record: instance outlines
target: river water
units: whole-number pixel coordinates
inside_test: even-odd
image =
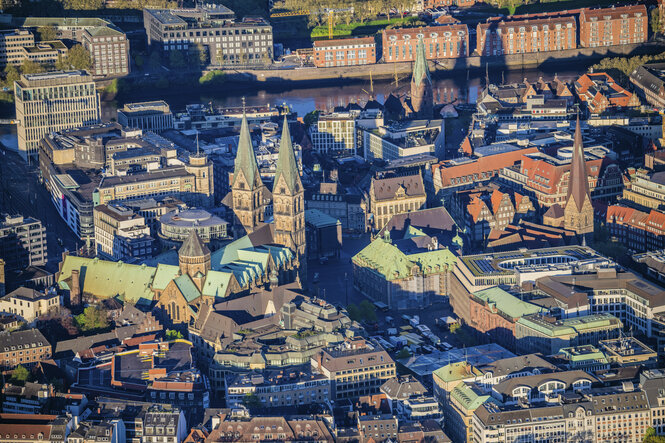
[[[181,93],[159,90],[146,90],[132,95],[130,101],[165,100],[173,111],[184,110],[185,105],[192,103],[210,103],[214,105],[228,107],[241,106],[243,96],[248,106],[271,105],[286,103],[301,116],[315,109],[323,111],[330,111],[336,106],[344,106],[353,102],[364,104],[370,95],[371,89],[369,80],[346,85],[296,88],[284,88],[272,87],[267,89],[252,87],[239,87],[231,85],[221,87],[219,92],[201,94]],[[468,77],[455,74],[455,76],[433,79],[434,97],[436,103],[475,103],[477,98],[485,83],[485,75],[477,73]],[[491,82],[498,83],[502,80],[506,83],[517,82],[525,78],[535,82],[541,75],[545,80],[551,80],[556,73],[536,70],[504,72],[489,72]],[[398,83],[387,81],[373,82],[373,93],[377,100],[382,103],[387,95],[392,92],[401,95],[408,93],[410,77],[398,78]],[[114,101],[103,103],[103,120],[115,119],[117,108],[123,106],[123,102]],[[557,74],[562,80],[571,81],[577,78],[578,72],[568,70]]]
[[[313,110],[330,111],[336,106],[344,106],[352,102],[363,104],[368,100],[371,91],[370,82],[366,81],[336,86],[318,86],[298,88],[284,88],[272,87],[266,88],[262,85],[240,87],[236,85],[224,85],[215,93],[177,92],[177,87],[169,90],[149,89],[135,93],[123,100],[106,101],[102,103],[102,121],[116,120],[117,108],[123,106],[125,101],[165,100],[174,112],[183,110],[188,103],[211,103],[218,106],[229,107],[241,106],[243,96],[248,106],[271,105],[286,103],[301,117]],[[436,103],[475,103],[485,83],[485,74],[476,72],[468,76],[455,72],[452,76],[433,78],[434,98]],[[496,83],[509,83],[521,81],[524,77],[533,82],[542,76],[546,80],[551,80],[555,76],[555,71],[529,70],[519,71],[489,71],[490,81]],[[402,96],[409,91],[409,75],[398,79],[398,83],[387,81],[373,82],[373,94],[381,104],[390,92]],[[11,149],[17,149],[16,126],[2,125],[0,129],[0,142]],[[568,69],[558,73],[560,79],[572,82],[579,74]]]

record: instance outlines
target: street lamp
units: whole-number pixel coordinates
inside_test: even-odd
[[[345,287],[345,291],[346,305],[348,308],[349,303],[348,284],[348,273],[345,272],[344,277]]]

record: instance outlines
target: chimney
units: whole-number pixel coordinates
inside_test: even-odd
[[[81,296],[80,283],[79,270],[73,269],[71,272],[71,281],[72,279],[70,290],[70,306],[78,306],[82,304]]]

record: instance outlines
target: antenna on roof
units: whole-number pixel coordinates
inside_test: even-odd
[[[199,139],[198,129],[196,132],[196,151],[197,157],[200,154]]]

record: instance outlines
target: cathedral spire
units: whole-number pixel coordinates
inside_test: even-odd
[[[576,205],[578,211],[582,211],[585,199],[590,197],[586,165],[580,126],[579,114],[577,114],[576,127],[574,135],[573,153],[569,178],[567,198],[567,202],[570,202],[571,195]]]
[[[274,183],[278,185],[280,177],[283,177],[285,184],[291,193],[295,193],[302,188],[299,171],[292,143],[289,126],[285,115],[283,126],[282,134],[280,142],[278,157],[274,179]]]
[[[433,89],[423,39],[419,38],[416,49],[416,56],[413,68],[410,91],[410,108],[407,109],[407,117],[412,118],[431,119],[433,116]]]
[[[416,58],[414,64],[412,76],[412,81],[416,86],[420,86],[423,81],[427,83],[431,84],[431,80],[429,68],[427,62],[424,43],[422,38],[419,38],[416,49]]]
[[[243,112],[240,134],[234,168],[234,175],[233,180],[235,185],[239,177],[241,171],[244,176],[246,181],[250,188],[253,188],[262,185],[259,171],[252,143],[248,124],[245,113]]]

